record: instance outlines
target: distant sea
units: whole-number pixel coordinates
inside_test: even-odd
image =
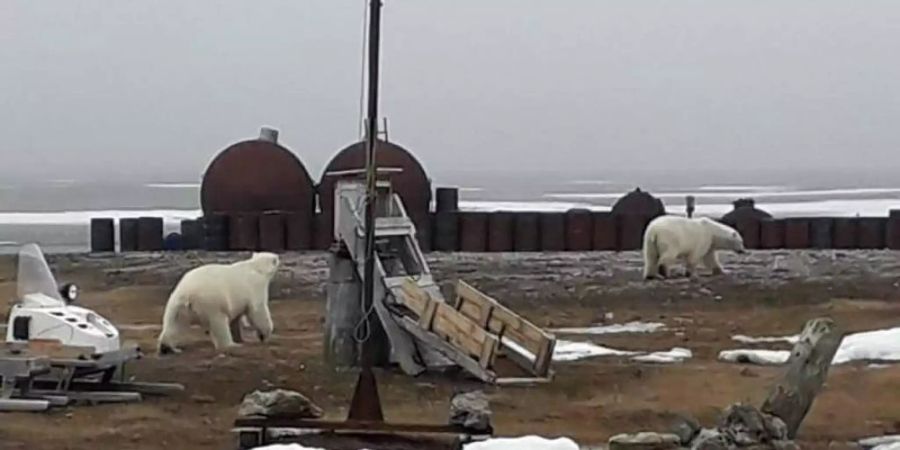
[[[460,207],[466,210],[521,210],[562,211],[572,208],[608,209],[618,198],[636,187],[649,191],[663,200],[670,213],[683,213],[685,195],[696,196],[698,215],[719,216],[731,210],[733,200],[744,197],[755,198],[757,206],[778,217],[795,216],[885,216],[890,209],[900,208],[900,178],[886,170],[880,172],[839,170],[814,172],[770,171],[741,172],[737,174],[709,171],[626,171],[588,175],[563,172],[501,172],[485,170],[442,174],[433,180],[433,186],[454,186],[460,189]],[[22,243],[37,242],[48,252],[83,252],[89,248],[89,222],[92,217],[128,217],[151,216],[164,217],[167,231],[177,231],[180,220],[200,216],[199,183],[191,181],[178,182],[79,180],[48,180],[3,183],[0,179],[0,253],[14,252]]]

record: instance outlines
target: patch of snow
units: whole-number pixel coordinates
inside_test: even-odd
[[[503,337],[501,339],[501,343],[517,353],[531,360],[535,360],[536,356],[531,352],[510,339]]]
[[[562,340],[558,340],[553,355],[553,361],[573,361],[596,356],[629,356],[639,354],[639,352],[623,351],[601,346],[588,342],[577,342]]]
[[[322,448],[306,447],[299,444],[274,444],[266,446],[253,448],[253,450],[327,450]]]
[[[678,363],[683,361],[692,357],[692,353],[690,349],[675,347],[670,350],[663,352],[655,352],[644,355],[636,356],[630,359],[638,362],[657,363]]]
[[[854,361],[865,361],[900,362],[900,327],[856,333],[845,336],[832,361],[833,365],[842,364]],[[772,350],[739,349],[735,350],[726,350],[719,353],[719,360],[730,362],[742,362],[758,364],[785,364],[788,360],[791,352],[784,350]],[[749,338],[745,336],[733,336],[733,339],[742,342],[792,342],[787,340],[795,336],[760,338]]]
[[[761,337],[754,337],[743,335],[732,336],[732,340],[743,343],[751,344],[756,343],[775,343],[782,342],[792,344],[799,342],[799,335],[785,336]]]
[[[734,350],[724,350],[719,353],[718,357],[719,361],[747,363],[765,365],[778,365],[786,363],[790,356],[791,352],[786,350],[769,350],[747,349],[738,349]]]
[[[579,446],[573,441],[567,438],[548,439],[536,436],[526,436],[514,438],[497,438],[465,445],[463,450],[579,450]]]
[[[833,360],[832,364],[840,364],[857,360],[884,361],[900,361],[900,327],[857,333],[845,336]]]
[[[895,442],[891,443],[880,445],[876,447],[872,448],[872,450],[900,450],[900,442]]]
[[[858,441],[859,445],[865,448],[879,448],[887,445],[896,444],[900,444],[900,434],[895,435],[891,435],[879,436],[862,439]]]
[[[658,322],[647,322],[633,321],[623,324],[599,325],[590,327],[578,328],[559,328],[551,331],[564,334],[576,334],[595,335],[608,334],[631,333],[646,333],[658,331],[666,325]]]

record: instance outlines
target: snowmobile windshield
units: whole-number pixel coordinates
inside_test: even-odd
[[[57,283],[49,267],[39,246],[35,244],[29,244],[22,247],[18,254],[17,291],[17,298],[21,300],[27,295],[36,293],[43,294],[57,300],[63,301],[62,297],[59,291]]]

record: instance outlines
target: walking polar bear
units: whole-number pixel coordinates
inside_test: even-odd
[[[272,253],[254,253],[249,259],[229,264],[207,264],[188,271],[181,279],[169,297],[164,314],[161,334],[158,339],[158,353],[163,354],[180,352],[178,346],[184,334],[192,323],[198,323],[206,329],[216,349],[220,350],[236,346],[231,329],[239,330],[239,324],[242,319],[248,319],[250,326],[255,329],[261,341],[268,339],[274,329],[268,305],[270,283],[280,264],[279,257]]]
[[[696,267],[702,263],[716,275],[724,273],[716,255],[717,250],[732,250],[739,254],[745,252],[743,240],[741,236],[735,229],[711,219],[703,217],[694,219],[679,216],[665,215],[652,220],[645,231],[643,240],[644,278],[649,279],[668,276],[668,268],[680,260],[684,263],[686,276],[691,277],[696,275]]]

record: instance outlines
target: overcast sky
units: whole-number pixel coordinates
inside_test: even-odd
[[[823,167],[900,168],[900,2],[889,0],[689,0],[667,1],[541,0],[385,0],[382,113],[389,118],[391,139],[411,149],[431,172],[501,168],[587,171],[640,167],[766,168],[801,164]],[[261,125],[279,127],[283,143],[297,153],[316,179],[332,154],[358,137],[363,0],[1,0],[0,9],[0,176],[41,172],[58,178],[66,168],[92,174],[99,170],[147,178],[199,177],[212,157],[231,142],[256,136]]]

